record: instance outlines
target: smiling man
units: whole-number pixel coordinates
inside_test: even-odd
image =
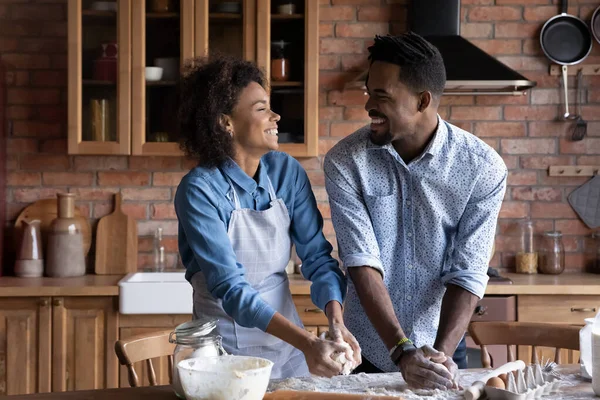
[[[453,388],[457,365],[451,358],[464,334],[477,300],[483,297],[487,283],[488,260],[492,249],[498,215],[506,188],[507,169],[501,157],[489,146],[473,135],[443,120],[437,112],[446,81],[443,59],[436,48],[420,36],[410,33],[400,36],[376,37],[374,45],[369,48],[370,68],[366,84],[369,98],[365,106],[372,122],[339,142],[325,157],[324,171],[341,260],[350,278],[347,298],[344,307],[344,321],[362,347],[363,364],[356,371],[371,373],[400,371],[410,386],[428,388]],[[457,361],[464,364],[463,354]]]

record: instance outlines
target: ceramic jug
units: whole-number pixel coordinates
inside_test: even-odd
[[[41,277],[43,274],[43,257],[40,222],[42,221],[36,219],[31,221],[22,221],[23,228],[22,237],[15,264],[14,271],[16,276],[23,277]]]
[[[85,260],[85,256],[83,248],[83,237],[80,224],[75,217],[75,193],[58,193],[58,207],[57,211],[58,215],[52,222],[49,229],[47,251],[46,274],[50,277],[72,277],[85,275],[86,269]]]

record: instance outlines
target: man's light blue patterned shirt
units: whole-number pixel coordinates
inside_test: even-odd
[[[422,155],[406,164],[391,145],[378,146],[369,141],[370,130],[367,125],[341,141],[327,154],[324,164],[325,179],[340,256],[344,269],[367,265],[380,271],[390,294],[395,311],[404,332],[418,347],[426,344],[433,345],[438,328],[442,298],[447,284],[457,285],[481,298],[484,294],[488,279],[487,270],[495,234],[497,219],[506,188],[507,169],[501,157],[489,146],[473,135],[438,118],[438,127],[434,137]],[[361,306],[353,283],[349,280],[344,312],[345,323],[360,343],[364,357],[381,370],[390,372],[398,370],[390,360],[388,351]]]

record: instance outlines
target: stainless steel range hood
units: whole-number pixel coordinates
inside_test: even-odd
[[[425,37],[429,41],[438,48],[444,60],[447,77],[446,87],[444,93],[450,95],[522,95],[529,89],[536,86],[536,82],[530,80],[502,63],[467,40],[460,36],[460,0],[412,0],[409,9],[408,21],[410,30]],[[345,85],[345,89],[365,89],[364,83],[368,71],[364,71],[352,81]]]

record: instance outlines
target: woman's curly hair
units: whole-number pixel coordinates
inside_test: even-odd
[[[230,135],[221,125],[219,121],[222,114],[230,114],[237,102],[241,91],[252,82],[256,82],[265,88],[266,80],[263,73],[254,63],[230,56],[221,54],[212,54],[205,57],[198,57],[187,60],[184,66],[180,83],[179,130],[179,138],[180,146],[187,156],[197,161],[199,166],[210,167],[216,167],[234,155],[233,141]]]

